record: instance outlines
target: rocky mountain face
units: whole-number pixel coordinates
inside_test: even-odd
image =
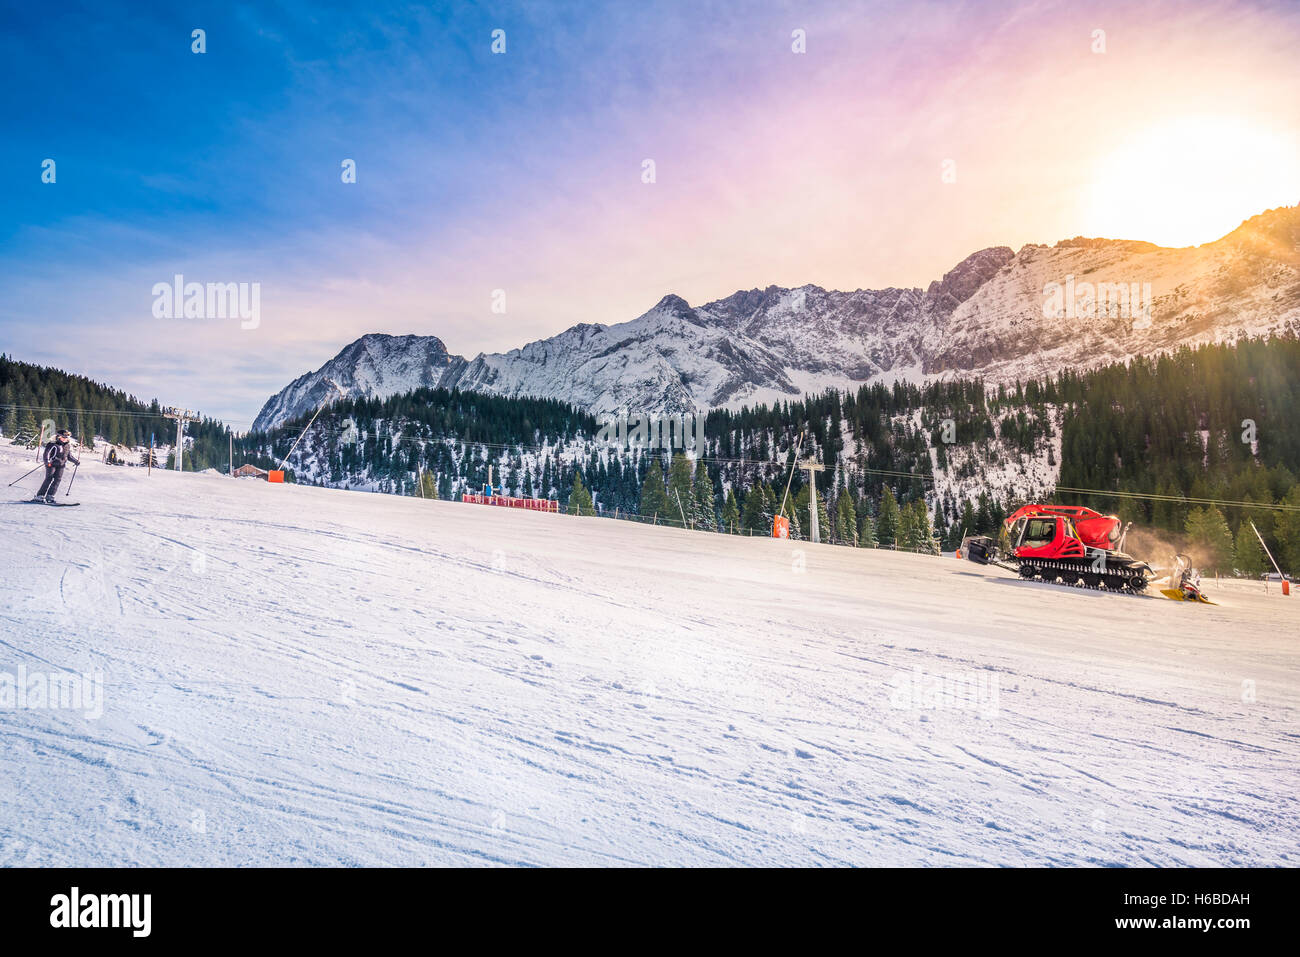
[[[450,355],[440,339],[430,336],[369,334],[353,342],[317,371],[302,375],[270,399],[261,410],[254,424],[254,430],[266,430],[317,408],[323,403],[339,395],[339,388],[349,396],[386,397],[426,386],[436,387],[450,369],[465,365],[464,358]]]
[[[1300,207],[1288,207],[1256,216],[1222,239],[1202,246],[1173,249],[1140,242],[1076,239],[1050,246],[1028,245],[954,309],[940,331],[925,341],[923,372],[979,374],[993,380],[1021,379],[1068,367],[1092,367],[1189,345],[1300,332]],[[1065,315],[1045,316],[1046,288],[1060,286],[1055,303]],[[1116,287],[1129,287],[1130,308],[1116,308]]]
[[[1070,368],[1088,368],[1190,344],[1300,332],[1300,206],[1262,213],[1215,243],[1173,250],[1142,242],[1078,238],[1049,246],[993,247],[972,254],[927,288],[833,291],[816,287],[751,289],[698,307],[670,294],[637,319],[612,325],[584,323],[506,353],[481,354],[471,360],[449,354],[437,337],[366,335],[318,370],[300,377],[266,403],[254,426],[265,430],[313,409],[337,391],[382,398],[425,385],[561,399],[592,412],[685,412],[789,399],[830,387],[847,388],[872,380],[961,375],[1006,382]]]

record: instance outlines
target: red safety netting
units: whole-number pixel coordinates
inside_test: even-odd
[[[480,504],[547,512],[560,512],[560,503],[555,500],[529,498],[495,495],[471,494],[463,494],[461,502],[473,504]]]

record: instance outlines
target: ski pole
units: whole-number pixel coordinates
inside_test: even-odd
[[[7,487],[11,487],[19,482],[23,481],[26,478],[42,467],[39,465],[30,471],[19,478],[10,483]]]
[[[74,470],[73,475],[70,479],[69,483],[68,488],[65,492],[65,497],[70,495],[70,491],[72,486],[75,481],[76,474],[79,467],[79,462],[74,465]]]

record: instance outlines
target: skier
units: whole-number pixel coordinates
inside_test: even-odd
[[[70,459],[75,465],[79,465],[79,460],[71,455],[70,442],[71,433],[66,428],[58,431],[55,438],[45,446],[42,457],[46,470],[46,476],[33,502],[43,502],[47,504],[54,504],[54,497],[60,484],[67,463]]]

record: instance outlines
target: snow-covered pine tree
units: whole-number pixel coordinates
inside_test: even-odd
[[[933,553],[935,549],[934,540],[934,531],[926,502],[923,498],[917,500],[913,503],[914,509],[914,528],[917,541],[917,550],[926,553]]]
[[[788,499],[784,514],[790,521],[790,537],[794,539],[803,539],[809,526],[808,521],[810,494],[808,486],[804,485]]]
[[[874,523],[870,514],[864,509],[861,514],[859,522],[858,537],[858,547],[874,548],[877,547],[877,541]]]
[[[582,516],[592,516],[596,515],[593,501],[590,494],[583,484],[580,471],[575,470],[572,488],[569,497],[567,510],[568,514]]]
[[[739,533],[741,526],[741,515],[734,488],[729,487],[722,513],[722,529],[731,534]]]
[[[763,493],[760,485],[753,485],[745,495],[743,509],[741,515],[741,527],[750,534],[770,533],[770,525],[765,526],[765,520],[763,512]]]
[[[822,542],[834,542],[835,527],[830,518],[826,499],[819,493],[817,499],[817,505],[819,536]]]
[[[421,477],[420,495],[427,499],[438,499],[438,493],[436,477],[430,470],[423,470]]]
[[[18,426],[18,411],[16,405],[15,393],[11,385],[6,384],[0,392],[0,432],[7,437],[12,437]]]
[[[899,518],[896,529],[894,543],[895,547],[904,550],[916,550],[918,546],[918,539],[913,503],[909,503],[900,509]]]
[[[642,487],[639,512],[643,517],[650,518],[657,515],[661,518],[669,518],[669,500],[661,462],[658,457],[653,457],[649,465]]]
[[[696,521],[696,528],[708,531],[717,531],[718,525],[713,483],[710,478],[706,464],[702,460],[697,462],[694,487],[694,496],[697,514]]]
[[[1186,521],[1185,530],[1193,543],[1203,554],[1201,559],[1207,569],[1226,569],[1230,566],[1233,556],[1233,541],[1231,532],[1221,511],[1212,506],[1192,508]]]
[[[837,515],[836,526],[836,542],[840,544],[856,546],[858,537],[858,527],[856,511],[850,493],[846,490],[840,493],[836,508]]]
[[[1237,572],[1248,577],[1257,577],[1267,570],[1267,560],[1256,535],[1248,520],[1243,520],[1239,527],[1235,542],[1233,564]]]
[[[698,516],[698,509],[695,504],[693,474],[694,468],[693,462],[682,452],[673,455],[670,465],[668,484],[668,495],[673,522],[682,524],[686,527],[694,527]]]
[[[875,531],[877,540],[882,547],[890,547],[894,545],[898,536],[901,513],[892,490],[886,485],[883,491],[879,513],[875,522]]]
[[[760,488],[763,522],[763,527],[770,535],[779,504],[770,485],[763,483]]]

